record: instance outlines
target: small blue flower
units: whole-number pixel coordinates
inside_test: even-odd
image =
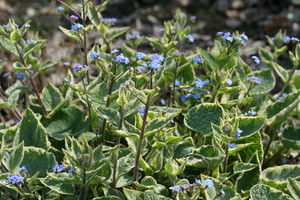
[[[14,123],[15,126],[17,124],[21,121],[19,120],[15,120]]]
[[[236,145],[236,143],[230,143],[228,147],[230,149],[234,148]]]
[[[147,55],[141,52],[137,52],[136,55],[136,59],[142,59]]]
[[[29,28],[31,27],[31,25],[26,23],[25,25],[24,23],[24,27]]]
[[[285,43],[289,43],[291,39],[291,37],[287,35],[284,37],[283,43],[284,42]]]
[[[59,172],[61,172],[66,168],[62,165],[56,164],[53,168],[53,170]]]
[[[26,40],[26,44],[30,44],[31,43],[36,42],[36,40]]]
[[[9,174],[7,178],[10,183],[13,184],[17,184],[25,182],[24,181],[24,177],[23,177],[19,175],[17,175]]]
[[[156,54],[152,56],[149,58],[153,61],[158,62],[163,62],[164,61],[164,57],[160,55]]]
[[[73,173],[74,169],[74,167],[71,167],[68,171],[67,173],[69,174]]]
[[[193,58],[193,63],[203,63],[203,59],[202,59],[198,56]]]
[[[179,193],[181,190],[179,187],[175,186],[172,188],[172,192],[175,193]]]
[[[103,22],[116,23],[117,21],[117,19],[115,18],[102,18],[101,22],[102,21]]]
[[[128,38],[132,39],[139,38],[140,38],[140,33],[138,31],[134,31],[132,32],[127,34]]]
[[[164,28],[162,28],[160,29],[159,30],[160,33],[164,32]]]
[[[251,56],[251,57],[256,64],[259,64],[260,63],[260,59],[256,56]]]
[[[204,182],[204,186],[209,187],[213,187],[214,186],[214,182],[210,179],[205,179]]]
[[[201,88],[203,88],[206,84],[210,82],[208,79],[204,81],[200,80],[202,79],[198,79],[195,81],[194,82],[196,86],[196,87]]]
[[[194,37],[190,34],[186,35],[185,33],[184,36],[184,37],[188,39],[189,41],[193,43],[194,41]]]
[[[194,21],[195,20],[198,18],[195,16],[190,16],[190,20]]]
[[[253,115],[253,116],[257,114],[257,112],[253,110],[249,110],[248,113],[249,114]]]
[[[188,184],[184,184],[180,186],[182,187],[181,188],[184,190],[189,189],[189,185]]]
[[[76,20],[78,20],[78,17],[74,15],[71,15],[70,18]]]
[[[300,40],[296,37],[291,37],[292,42],[293,41],[300,42]]]
[[[280,100],[281,100],[288,95],[286,94],[288,93],[284,93],[279,97],[277,98]]]
[[[195,182],[196,183],[200,185],[202,185],[202,183],[200,179],[196,179]]]
[[[23,171],[26,173],[28,173],[28,171],[25,166],[23,166],[20,168],[22,172]]]
[[[236,132],[234,136],[235,139],[239,139],[241,134],[243,131],[243,129],[242,131],[239,127],[237,130],[237,134]]]
[[[75,24],[71,26],[71,30],[76,31],[79,29],[83,28],[83,25],[79,23],[78,23],[76,24]]]
[[[160,100],[160,103],[163,105],[165,105],[166,102],[165,101],[162,97]]]
[[[258,77],[254,76],[250,76],[252,77],[248,77],[247,80],[253,83],[260,84],[261,84],[261,81]]]
[[[81,71],[79,70],[88,69],[86,70],[90,69],[90,67],[86,65],[78,64],[79,63],[75,64],[75,67],[73,69],[74,72]]]
[[[102,124],[102,122],[104,118],[102,116],[102,119],[101,117],[97,123],[97,126],[101,126]]]
[[[223,35],[225,33],[223,32],[218,32],[217,31],[216,36]]]
[[[119,52],[119,50],[117,49],[113,49],[111,52],[112,55]]]
[[[143,116],[144,116],[146,107],[145,105],[143,106],[140,108],[139,108],[138,112]]]
[[[58,8],[57,6],[57,11],[59,11],[60,12],[64,10],[64,7],[59,6]]]
[[[70,62],[64,62],[63,65],[66,66],[70,66]]]
[[[115,60],[114,58],[113,61],[116,62],[127,64],[129,63],[129,59],[121,53],[120,55],[116,56]]]
[[[240,36],[242,39],[247,41],[248,40],[248,36],[245,34],[241,34]]]
[[[153,61],[147,66],[150,68],[156,70],[160,68],[161,66],[162,65],[157,62],[153,62]]]
[[[175,86],[180,86],[180,81],[176,79],[175,82]]]
[[[64,77],[64,81],[66,82],[70,82],[70,80],[66,77]]]
[[[137,66],[135,69],[139,72],[144,73],[145,71],[145,67],[141,66]]]
[[[96,52],[94,51],[90,53],[90,58],[95,59],[99,57],[99,54]]]
[[[226,194],[224,190],[222,188],[220,191],[221,196],[224,197]]]
[[[17,74],[16,77],[18,79],[22,79],[25,75],[26,77],[26,73],[22,72],[21,72]]]
[[[1,76],[4,78],[5,78],[11,75],[11,72],[6,72],[8,73],[5,73]]]
[[[228,85],[232,85],[232,80],[230,79],[226,79],[225,81]]]

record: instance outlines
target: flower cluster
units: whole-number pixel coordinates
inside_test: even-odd
[[[203,88],[206,84],[210,82],[208,79],[203,81],[202,80],[198,78],[195,82],[194,80],[194,82],[196,86],[196,87],[201,88]]]
[[[198,56],[193,58],[193,63],[203,63],[203,59],[202,59]]]
[[[217,32],[216,36],[217,34],[217,36],[221,35],[223,39],[227,40],[225,41],[233,42],[234,40],[242,42],[240,43],[244,45],[247,43],[244,43],[248,40],[248,36],[245,34],[240,34],[239,36],[235,37],[229,32]]]
[[[10,183],[13,184],[17,184],[25,182],[24,181],[24,177],[23,177],[19,175],[9,174],[7,178]]]
[[[116,23],[117,21],[117,19],[115,18],[102,18],[101,22],[102,21],[103,22]]]
[[[202,186],[206,188],[212,187],[214,186],[214,182],[210,179],[205,179],[203,183],[200,179],[196,179],[195,182],[195,183],[188,185],[190,184],[184,184],[180,186],[175,186],[171,188],[173,193],[178,193],[186,190],[195,188],[199,188],[199,186]],[[225,192],[224,193],[225,195]]]
[[[65,167],[62,165],[56,164],[53,168],[54,171],[61,172],[65,170]]]
[[[132,31],[132,32],[127,34],[127,37],[130,39],[140,38],[140,33],[137,31]]]
[[[127,64],[129,63],[129,59],[121,53],[121,54],[115,57],[112,61],[115,62]]]
[[[99,57],[99,54],[96,52],[94,51],[90,53],[90,58],[95,59]]]
[[[239,139],[241,134],[243,131],[243,129],[242,131],[239,127],[237,130],[237,133],[234,134],[234,137],[235,139]]]
[[[76,31],[79,29],[83,28],[83,25],[79,23],[77,23],[71,26],[71,30]]]
[[[73,69],[74,72],[77,72],[81,70],[85,70],[84,69],[88,70],[91,68],[89,66],[80,64],[76,63],[78,64],[75,64],[75,67]]]
[[[182,96],[181,95],[181,100],[184,101],[188,98],[191,97],[194,99],[199,99],[200,97],[200,95],[196,93],[188,93],[186,94]]]
[[[142,59],[147,55],[141,52],[137,52],[136,55],[136,59],[139,59],[137,60]]]
[[[161,62],[165,61],[164,60],[164,57],[160,55],[156,54],[152,56],[151,57],[151,61],[149,65],[147,66],[150,68],[156,70],[160,68],[161,66]]]

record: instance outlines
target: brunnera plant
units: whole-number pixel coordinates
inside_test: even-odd
[[[83,0],[75,6],[59,0],[60,5],[56,11],[70,21],[70,27],[58,27],[65,35],[76,42],[80,52],[78,56],[65,58],[61,61],[43,60],[43,53],[46,41],[31,33],[30,21],[19,26],[12,19],[0,28],[0,44],[13,58],[13,71],[3,73],[2,78],[11,80],[8,88],[1,88],[1,108],[16,122],[11,124],[9,120],[0,123],[1,148],[0,153],[0,199],[117,199],[210,199],[268,199],[276,200],[300,198],[299,134],[300,74],[298,68],[300,57],[299,39],[288,35],[281,30],[274,38],[267,37],[268,46],[258,48],[249,59],[247,46],[248,36],[244,33],[217,32],[213,47],[207,50],[200,48],[187,52],[182,48],[182,44],[195,42],[190,25],[190,20],[182,11],[177,11],[174,19],[165,22],[158,37],[145,37],[127,27],[117,27],[117,18],[105,18],[101,14],[109,1],[102,1],[99,5],[87,0]],[[61,86],[41,81],[54,66],[62,66],[65,77]],[[90,33],[98,33],[100,39],[93,44],[88,39]],[[120,48],[114,48],[116,38],[124,38]],[[143,42],[150,43],[147,49],[139,48]],[[282,59],[286,59],[289,55],[288,66],[281,64]],[[253,70],[254,66],[261,70]]]

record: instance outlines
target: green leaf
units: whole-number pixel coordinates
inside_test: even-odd
[[[250,94],[255,94],[255,95],[259,94],[263,94],[269,92],[275,87],[275,83],[276,83],[274,75],[272,71],[273,70],[267,69],[263,69],[265,70],[257,71],[255,72],[250,74],[249,76],[254,76],[258,77],[261,81],[261,84],[257,84],[252,90],[251,88]],[[249,85],[249,81],[247,81],[248,86]]]
[[[123,188],[123,193],[124,191],[125,197],[129,200],[170,200],[172,199],[161,195],[159,195],[157,194],[152,191],[140,192],[142,191],[133,190],[125,188]]]
[[[48,83],[46,87],[44,87],[42,94],[42,101],[45,106],[46,110],[49,112],[50,112],[56,108],[57,106],[63,102],[63,98],[61,93],[60,92],[55,86],[50,83]]]
[[[1,35],[0,36],[0,42],[1,46],[2,46],[8,51],[18,57],[19,56],[18,53],[17,49],[13,43],[14,42],[12,42],[8,39],[5,37]]]
[[[74,194],[75,190],[74,186],[73,185],[68,183],[64,183],[63,181],[54,179],[50,177],[48,177],[40,179],[41,183],[52,190],[53,191],[58,192],[56,193],[68,195]]]
[[[258,51],[259,51],[259,55],[263,63],[264,62],[269,62],[267,61],[271,62],[273,60],[273,56],[272,54],[268,49],[260,47]]]
[[[10,172],[12,172],[18,167],[19,167],[22,161],[24,156],[24,152],[23,148],[24,146],[24,142],[21,143],[14,149],[9,158],[8,164],[8,168]]]
[[[156,118],[158,119],[154,119],[147,123],[145,131],[145,137],[147,137],[160,130],[164,127],[167,126],[170,120],[171,119],[165,118]]]
[[[268,168],[262,171],[260,178],[263,182],[264,183],[273,187],[275,187],[279,189],[284,189],[287,187],[288,179],[289,178],[293,178],[296,180],[300,180],[300,165],[283,165],[281,166],[277,166]]]
[[[241,118],[237,118],[237,119],[239,126],[240,129],[244,131],[241,133],[241,137],[249,136],[250,135],[258,131],[262,128],[263,128],[265,121],[266,120],[265,117],[239,117]]]
[[[292,198],[286,194],[281,191],[266,185],[262,184],[256,184],[258,185],[253,186],[250,191],[250,195],[252,200],[292,200]]]
[[[28,173],[32,176],[38,172],[38,177],[45,177],[48,171],[52,171],[56,163],[55,157],[52,153],[48,152],[47,153],[44,149],[33,147],[24,147],[24,157],[22,162],[20,166],[25,166],[28,171]]]
[[[201,58],[202,57],[204,59],[204,63],[207,63],[208,66],[210,71],[214,70],[214,69],[216,65],[216,59],[212,54],[205,50],[200,48],[198,48],[197,51]]]
[[[129,27],[123,27],[119,28],[111,28],[108,30],[107,37],[108,42],[111,42],[116,38],[126,33],[129,29]]]
[[[87,121],[83,120],[83,114],[81,110],[78,107],[74,106],[69,106],[58,111],[52,116],[49,119],[45,119],[43,122],[49,136],[57,140],[62,140],[64,139],[66,135],[74,136],[78,136],[79,134],[87,130],[88,125]]]
[[[18,129],[14,140],[14,144],[18,144],[22,141],[24,141],[24,145],[27,146],[42,147],[40,148],[48,149],[49,147],[49,142],[47,136],[46,131],[42,124],[40,123],[38,118],[37,117],[32,111],[29,107],[26,111]]]
[[[97,110],[100,114],[102,116],[111,123],[115,125],[116,126],[118,126],[118,124],[120,120],[119,112],[112,108],[108,107],[100,106]]]
[[[289,74],[287,70],[285,69],[280,65],[275,62],[272,62],[271,65],[276,72],[283,81],[285,83],[286,83],[289,77]]]
[[[24,58],[26,58],[30,53],[39,49],[42,48],[43,44],[44,46],[45,40],[37,40],[39,41],[35,41],[30,43],[25,46],[24,51]]]
[[[286,129],[285,129],[282,134],[282,141],[286,148],[290,148],[296,150],[300,150],[300,128],[290,127]]]
[[[189,110],[184,119],[184,124],[189,128],[195,131],[204,135],[209,135],[212,131],[211,125],[212,123],[218,125],[220,124],[220,119],[223,118],[223,109],[219,105],[210,103],[203,103],[203,104],[193,107]]]
[[[99,19],[98,13],[99,13],[101,12],[97,12],[92,2],[88,1],[90,2],[87,2],[86,7],[87,5],[87,15],[90,20],[95,27],[97,27],[100,22]]]
[[[294,180],[294,179],[289,178],[288,180],[288,184],[287,187],[290,192],[292,196],[295,200],[300,200],[300,184],[299,182]]]
[[[66,29],[63,27],[59,26],[60,30],[69,37],[73,39],[78,41],[82,41],[83,39],[82,40],[83,36],[81,34],[76,31]]]
[[[58,61],[55,61],[49,60],[47,61],[42,64],[41,65],[39,69],[39,72],[42,73],[46,72],[46,70],[47,70],[58,63]]]
[[[236,184],[235,182],[237,192],[241,192],[246,190],[250,190],[251,186],[252,187],[259,182],[259,179],[260,171],[258,167],[248,171],[247,171],[243,173],[236,179]]]
[[[259,166],[257,164],[247,163],[239,163],[235,165],[234,164],[234,168],[233,166],[234,173],[241,173],[246,172],[252,170],[257,167]]]
[[[278,100],[272,104],[267,107],[265,111],[265,114],[268,120],[267,119],[267,124],[273,127],[273,128],[278,126],[284,121],[285,121],[290,114],[298,104],[300,100],[300,90],[298,90],[294,92],[290,94],[289,94],[281,100]]]

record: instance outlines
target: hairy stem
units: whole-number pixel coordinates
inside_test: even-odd
[[[84,89],[85,93],[85,99],[87,104],[88,110],[89,119],[90,123],[90,130],[92,130],[92,118],[91,111],[91,107],[88,96],[86,86],[84,82],[84,80],[82,76],[81,79]]]
[[[87,47],[87,37],[86,32],[87,31],[83,30],[83,41],[84,57],[84,65],[88,65]],[[85,5],[85,0],[82,0],[82,21],[84,28],[86,25],[86,20]],[[89,84],[90,80],[89,75],[87,71],[86,76],[87,74],[87,81]]]
[[[86,198],[86,172],[84,168],[82,175],[82,181],[80,195],[79,199],[81,200],[85,200]]]

